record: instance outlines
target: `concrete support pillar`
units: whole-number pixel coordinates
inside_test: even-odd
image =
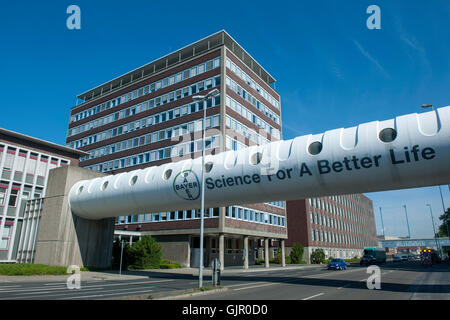
[[[70,166],[66,166],[50,170],[48,181],[36,243],[36,251],[34,263],[51,265],[64,266],[76,265],[82,267],[109,268],[111,264],[115,219],[111,218],[99,220],[86,220],[71,213],[68,198],[71,187],[80,180],[98,178],[106,175],[91,170]]]
[[[223,271],[224,269],[224,234],[220,234],[219,237],[219,252],[220,270]]]
[[[130,245],[130,247],[133,243],[133,237],[134,236],[130,235],[130,243],[129,241]]]
[[[248,263],[249,257],[249,249],[248,236],[244,236],[244,266],[243,264],[244,269],[248,269],[249,265],[249,261]]]
[[[282,267],[285,267],[286,266],[285,259],[285,240],[283,239],[281,239],[281,261]]]
[[[270,239],[266,238],[264,240],[264,247],[265,263],[265,267],[268,268],[269,268],[269,240]]]

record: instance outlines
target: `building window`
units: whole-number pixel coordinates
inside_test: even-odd
[[[9,246],[9,242],[11,234],[12,226],[10,225],[4,225],[4,227],[0,243],[0,250],[8,250]]]

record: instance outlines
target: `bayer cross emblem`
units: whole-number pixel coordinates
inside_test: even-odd
[[[173,188],[177,195],[182,198],[186,200],[195,200],[199,198],[200,194],[200,184],[197,175],[191,170],[184,170],[175,176],[173,184]]]

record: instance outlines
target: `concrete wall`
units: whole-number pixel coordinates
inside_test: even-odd
[[[188,235],[182,235],[178,236],[153,236],[160,245],[161,243],[163,254],[162,259],[167,259],[178,262],[184,267],[190,267],[190,240]]]
[[[79,181],[104,176],[104,174],[77,167],[69,166],[50,170],[47,187],[36,245],[36,253],[34,263],[63,266],[76,265],[80,267],[90,267],[105,268],[111,265],[114,224],[114,218],[98,220],[88,220],[78,217],[71,212],[68,200],[68,195],[72,186]]]

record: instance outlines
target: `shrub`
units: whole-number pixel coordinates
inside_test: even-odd
[[[262,259],[255,259],[255,265],[264,265],[264,261],[266,260]]]
[[[325,254],[323,250],[324,249],[316,249],[311,255],[311,263],[316,264],[325,263]]]
[[[304,247],[300,244],[298,243],[294,243],[291,251],[289,256],[290,256],[291,263],[295,264],[299,264],[302,263],[302,259],[304,251]]]
[[[13,264],[0,264],[0,275],[17,276],[42,275],[65,275],[67,271],[67,267],[61,266],[53,266],[38,264],[17,264],[11,263]]]
[[[271,263],[280,264],[282,264],[281,257],[281,250],[278,250],[274,258],[268,261]],[[290,256],[286,256],[285,254],[285,264],[291,264],[291,260]],[[271,261],[272,260],[274,261]]]
[[[155,239],[149,236],[143,236],[140,240],[133,244],[129,250],[128,256],[130,261],[130,266],[135,269],[159,269],[161,261],[162,251],[161,245],[157,243]]]
[[[169,269],[182,268],[182,265],[174,261],[173,261],[166,259],[162,259],[160,265],[160,269]]]

